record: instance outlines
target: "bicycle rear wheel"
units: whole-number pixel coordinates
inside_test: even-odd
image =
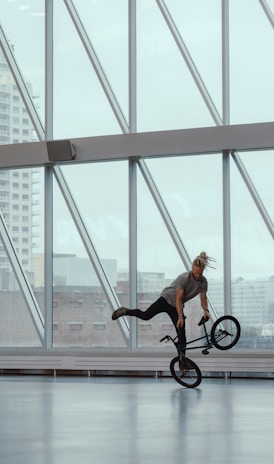
[[[221,317],[215,321],[212,327],[211,332],[211,340],[214,345],[217,349],[223,350],[227,350],[233,347],[238,341],[240,337],[241,329],[239,321],[233,316],[226,315]]]
[[[199,367],[191,360],[183,356],[178,356],[171,360],[170,366],[170,370],[173,378],[180,384],[188,388],[193,388],[198,386],[201,382],[202,376]]]

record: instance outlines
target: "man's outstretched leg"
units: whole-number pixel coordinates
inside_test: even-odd
[[[176,327],[177,317],[177,313],[176,308],[170,306],[164,298],[160,297],[153,303],[144,311],[137,309],[130,309],[125,307],[121,307],[114,311],[112,315],[112,320],[115,320],[122,316],[131,316],[136,317],[143,320],[149,320],[158,314],[165,312],[169,315],[173,323]]]

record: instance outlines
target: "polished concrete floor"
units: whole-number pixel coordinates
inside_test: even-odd
[[[1,375],[0,380],[0,464],[140,464],[161,463],[210,464],[263,464],[272,463],[274,458],[274,380],[218,379],[204,379],[197,389],[188,389],[181,387],[172,378],[88,377]]]

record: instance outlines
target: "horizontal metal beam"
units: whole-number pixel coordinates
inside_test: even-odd
[[[274,122],[257,124],[222,126],[205,128],[140,133],[132,134],[124,134],[70,139],[77,151],[76,160],[64,162],[69,163],[124,159],[140,157],[157,157],[169,155],[177,156],[187,154],[214,153],[226,150],[233,151],[274,149]],[[21,144],[0,146],[0,168],[35,166],[53,164],[48,159],[47,147],[45,141]]]

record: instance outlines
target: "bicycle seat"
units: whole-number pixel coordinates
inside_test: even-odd
[[[208,321],[209,319],[210,318],[206,317],[203,316],[198,324],[198,326],[200,326]]]

